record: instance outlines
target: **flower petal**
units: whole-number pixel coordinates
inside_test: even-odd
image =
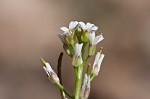
[[[44,65],[43,68],[46,74],[49,76],[49,73],[46,67]]]
[[[83,44],[83,43],[80,44],[76,43],[75,50],[75,55],[79,57],[80,55],[81,57],[81,52]]]
[[[65,32],[68,32],[70,30],[66,27],[61,27],[60,29]]]
[[[88,22],[86,25],[87,29],[90,29],[95,25]]]
[[[88,99],[90,93],[90,89],[91,85],[90,87],[91,78],[90,80],[90,76],[89,74],[88,79],[86,86],[85,92],[84,95],[85,93],[84,99]]]
[[[87,74],[85,74],[82,86],[81,92],[81,96],[83,99],[85,91],[87,82],[88,80],[88,78]]]
[[[91,29],[93,31],[99,30],[98,29],[98,27],[94,25]]]
[[[95,37],[95,32],[91,33],[90,32],[89,37],[90,43],[93,44]]]
[[[69,29],[74,29],[78,24],[78,22],[76,21],[71,21],[69,25]]]
[[[100,36],[96,36],[93,43],[95,45],[102,41],[104,39],[103,35],[98,35]]]
[[[96,52],[98,53],[96,54],[94,62],[93,67],[97,64],[98,64],[98,63],[100,56],[100,52]]]
[[[53,71],[49,63],[46,62],[45,64],[46,68],[49,73],[52,72],[53,72]]]
[[[98,61],[98,73],[100,70],[101,64],[103,60],[105,55],[103,54],[102,53]]]
[[[85,23],[83,22],[79,22],[80,26],[83,30],[87,29]]]

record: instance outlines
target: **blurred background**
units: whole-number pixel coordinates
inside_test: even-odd
[[[0,0],[0,99],[60,99],[59,89],[50,82],[49,82],[43,69],[40,60],[41,56],[51,63],[52,67],[56,70],[57,62],[58,57],[61,51],[63,51],[62,44],[57,35],[61,33],[60,27],[64,26],[68,26],[69,22],[73,20],[88,22],[93,23],[99,27],[98,31],[103,33],[105,40],[97,45],[99,49],[102,45],[104,48],[104,53],[106,56],[103,62],[99,76],[92,82],[92,87],[90,97],[89,99],[150,99],[150,29],[150,0]],[[63,78],[64,86],[71,92],[73,92],[74,84],[74,78],[73,71],[72,67],[70,63],[71,59],[66,55],[64,55],[63,60]],[[91,64],[93,61],[91,59]]]

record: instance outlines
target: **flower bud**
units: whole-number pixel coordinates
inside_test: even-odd
[[[50,75],[49,77],[48,75],[48,79],[53,83],[59,83],[60,81],[56,73],[55,72],[51,72]],[[44,68],[44,70],[45,70],[45,69]]]
[[[77,36],[81,36],[83,33],[84,32],[80,29],[82,28],[77,28],[76,32]]]
[[[95,54],[96,50],[96,46],[89,46],[88,53],[89,56],[93,56]]]
[[[90,75],[85,74],[82,86],[80,96],[81,99],[88,99],[90,92],[90,84],[91,80],[90,82],[91,78],[90,80]]]
[[[81,38],[82,42],[86,43],[89,42],[89,33],[88,32],[84,32],[81,36]]]
[[[73,49],[74,46],[68,45],[63,45],[63,47],[66,52],[69,56],[72,56],[74,51],[74,47]]]
[[[92,74],[96,76],[97,76],[100,70],[101,64],[103,60],[104,56],[104,54],[101,54],[99,51],[96,55],[95,60],[93,65]]]
[[[89,74],[88,78],[85,91],[85,95],[84,98],[87,99],[88,99],[90,92],[90,83],[91,81],[90,76]]]
[[[85,91],[88,78],[87,73],[86,75],[85,73],[84,78],[81,90],[80,94],[80,98],[83,99],[84,97],[84,95]]]
[[[44,66],[43,67],[43,68],[45,71],[47,75],[49,80],[53,83],[59,83],[60,81],[57,75],[51,67],[49,63],[45,62],[46,61],[42,58],[41,57],[41,61]]]
[[[76,44],[75,43],[75,36],[73,35],[69,35],[71,36],[65,36],[65,40],[67,44],[72,45]]]
[[[83,61],[81,57],[79,57],[73,56],[72,61],[72,65],[76,67],[78,67],[81,63],[82,65]]]
[[[95,54],[96,49],[96,45],[104,39],[103,35],[102,34],[98,36],[95,36],[95,32],[93,32],[89,34],[90,45],[89,48],[89,55],[91,56]]]
[[[75,48],[75,53],[72,59],[72,62],[73,66],[77,67],[78,66],[82,64],[83,62],[81,55],[81,51],[82,49],[83,43],[80,44],[76,43]]]

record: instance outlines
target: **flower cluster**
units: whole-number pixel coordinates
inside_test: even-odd
[[[74,21],[71,21],[69,25],[69,28],[65,27],[61,27],[61,29],[63,32],[63,33],[58,35],[58,36],[61,40],[63,44],[64,48],[66,52],[69,56],[73,57],[73,63],[72,61],[73,66],[77,66],[81,64],[82,64],[82,59],[81,59],[83,55],[84,48],[81,47],[85,47],[86,44],[89,43],[89,49],[88,53],[90,57],[91,56],[95,54],[96,49],[96,45],[104,39],[103,34],[102,36],[102,32],[100,35],[96,35],[96,30],[97,32],[98,27],[93,24],[89,23],[89,22],[85,24],[86,23]],[[78,43],[75,42],[78,41]],[[75,64],[76,63],[78,64]]]
[[[95,25],[88,22],[86,24],[83,22],[71,21],[69,25],[69,27],[63,27],[59,28],[63,31],[63,33],[58,35],[58,36],[63,44],[63,47],[66,53],[70,56],[72,60],[72,64],[74,68],[75,80],[75,89],[73,94],[71,94],[67,91],[64,89],[63,85],[61,85],[60,80],[57,75],[51,67],[49,63],[45,62],[42,58],[41,60],[44,66],[43,67],[43,68],[48,76],[49,80],[57,85],[60,90],[70,98],[73,99],[88,99],[90,92],[91,85],[91,81],[99,74],[100,68],[105,55],[103,54],[102,53],[102,47],[99,52],[98,51],[95,57],[95,60],[92,66],[90,65],[87,66],[87,70],[85,74],[84,74],[85,76],[82,84],[82,80],[83,70],[85,68],[88,63],[88,62],[91,57],[91,56],[95,55],[96,49],[96,45],[104,39],[104,38],[101,32],[101,34],[97,34],[96,32],[98,29],[99,28]],[[86,59],[84,54],[86,49],[86,45],[88,48],[88,53],[86,57]]]

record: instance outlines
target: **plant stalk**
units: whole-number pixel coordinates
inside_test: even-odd
[[[83,66],[78,66],[80,67],[76,67],[75,70],[76,72],[78,70],[77,74],[78,73],[76,76],[75,86],[74,99],[79,99],[80,95],[80,93],[82,82],[82,76]]]
[[[80,93],[82,82],[82,74],[84,66],[86,65],[90,58],[90,56],[88,56],[85,60],[80,66],[76,67],[74,67],[75,75],[76,79],[75,84],[75,86],[74,99],[79,99],[80,97]]]
[[[70,99],[73,99],[73,97],[63,86],[59,83],[55,83],[59,88],[60,90],[64,92],[64,93],[70,97]]]

